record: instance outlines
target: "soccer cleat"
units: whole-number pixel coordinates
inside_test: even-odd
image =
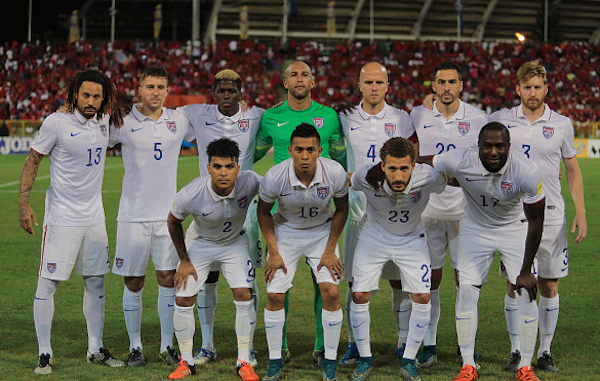
[[[252,349],[248,360],[248,364],[255,368],[257,367],[258,363],[256,356],[256,353],[254,349]]]
[[[336,373],[336,360],[331,360],[323,358],[321,362],[322,366],[323,381],[339,381],[339,378]]]
[[[215,360],[217,357],[216,351],[211,351],[205,348],[197,348],[198,352],[194,358],[194,365],[204,365]]]
[[[128,357],[128,361],[127,365],[130,366],[142,366],[146,365],[146,362],[141,349],[142,348],[138,347],[130,351]]]
[[[283,374],[283,359],[279,359],[277,360],[270,360],[269,363],[269,368],[267,374],[262,379],[262,381],[279,381],[281,378]]]
[[[367,380],[369,375],[373,368],[373,357],[368,357],[364,358],[360,357],[357,362],[358,363],[357,367],[354,371],[350,377],[350,381],[363,381]]]
[[[313,350],[312,354],[312,358],[313,362],[319,366],[320,366],[321,363],[324,357],[324,347],[321,347],[321,348],[317,350]]]
[[[181,379],[187,377],[187,376],[196,374],[196,370],[195,365],[189,365],[187,361],[182,360],[180,356],[179,358],[178,367],[170,374],[169,374],[168,378],[172,380],[175,379]]]
[[[403,357],[400,364],[400,373],[404,380],[409,381],[422,381],[421,377],[418,375],[417,371],[416,360],[410,360]]]
[[[92,354],[88,351],[87,354],[87,361],[91,363],[95,363],[102,364],[106,365],[110,367],[121,367],[125,366],[125,363],[113,357],[107,349],[101,348],[100,347],[99,352]]]
[[[517,380],[522,381],[540,381],[538,377],[534,374],[533,369],[533,367],[529,366],[525,366],[521,368],[520,368],[517,373]]]
[[[41,354],[39,357],[39,361],[37,367],[35,368],[34,373],[37,374],[44,375],[49,374],[52,372],[53,364],[50,354],[45,353],[47,354]]]
[[[291,353],[289,349],[290,348],[282,348],[282,358],[284,363],[288,363],[290,361],[291,357]]]
[[[541,370],[549,372],[558,372],[559,368],[554,364],[554,361],[550,354],[546,351],[544,351],[541,357],[539,357],[537,362],[538,366],[537,367]]]
[[[424,346],[421,356],[417,360],[416,364],[418,369],[428,368],[434,365],[437,361],[437,352],[436,345],[431,345],[429,346]]]
[[[395,355],[398,359],[402,360],[404,352],[406,345],[407,344],[403,344],[399,347],[396,347],[395,350]]]
[[[478,360],[483,356],[479,353],[475,352],[474,355],[475,366],[476,370],[479,370],[481,367]],[[460,349],[460,346],[457,346],[457,350],[456,355],[457,355],[456,359],[456,363],[459,364],[463,364],[463,361]]]
[[[515,350],[517,351],[511,353],[510,356],[509,360],[506,365],[504,369],[505,371],[515,373],[518,371],[520,362],[521,360],[521,355],[519,350]]]
[[[478,375],[477,370],[473,366],[466,364],[461,368],[461,369],[458,375],[454,379],[453,381],[471,381],[476,380],[478,379]]]
[[[243,381],[258,381],[259,379],[254,370],[254,367],[248,363],[242,362],[236,369],[238,374]]]
[[[346,351],[344,355],[340,361],[339,360],[339,364],[344,365],[351,365],[355,363],[359,358],[360,356],[355,342],[349,342],[347,346],[346,347]]]
[[[160,353],[159,357],[170,365],[175,367],[178,366],[179,358],[180,355],[178,351],[170,346],[167,346],[166,350]]]

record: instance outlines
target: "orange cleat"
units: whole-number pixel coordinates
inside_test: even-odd
[[[477,380],[478,378],[478,374],[474,366],[468,365],[464,365],[461,369],[460,373],[454,379],[454,381],[470,381]]]
[[[517,380],[522,381],[540,381],[538,377],[534,374],[533,369],[534,368],[530,366],[526,366],[520,368],[517,373]]]
[[[178,379],[182,379],[190,375],[192,375],[196,374],[196,370],[194,365],[189,365],[188,362],[181,359],[181,356],[179,356],[179,364],[177,368],[170,374],[168,378],[172,380]]]
[[[259,379],[258,375],[255,373],[254,368],[253,366],[245,362],[242,362],[240,366],[237,367],[237,372],[240,377],[243,381],[258,381]]]

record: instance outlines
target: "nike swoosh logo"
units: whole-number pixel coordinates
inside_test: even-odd
[[[278,122],[277,124],[279,128],[280,127],[290,122],[288,120],[287,122],[281,123]]]
[[[387,197],[387,195],[380,195],[376,193],[374,195],[377,197]]]
[[[274,325],[266,326],[265,325],[265,329],[271,329],[276,327],[276,324],[272,324]]]
[[[422,328],[428,326],[428,324],[420,325],[417,323],[417,326],[418,328]]]
[[[412,310],[410,309],[412,308],[409,308],[405,310],[397,310],[398,313],[404,313]]]
[[[507,125],[507,128],[510,128],[508,129],[512,128],[517,127],[517,125]]]
[[[292,194],[292,192],[284,194],[281,194],[281,197],[287,196]]]
[[[467,318],[455,317],[456,320],[471,320],[471,318],[465,317]]]
[[[435,126],[433,125],[424,125],[423,127],[424,129],[429,128]]]
[[[558,307],[554,308],[547,308],[547,310],[548,312],[552,311],[557,310],[560,308]]]
[[[250,325],[254,325],[256,321],[252,321],[250,324]]]
[[[334,323],[330,322],[329,321],[329,326],[337,326],[341,324],[341,322]]]
[[[483,178],[479,179],[475,179],[465,178],[466,181],[478,181],[487,180]]]
[[[353,328],[357,328],[361,326],[361,325],[365,323],[365,321],[363,321],[357,325],[352,324],[354,325],[352,325]]]
[[[203,216],[207,216],[215,212],[213,210],[212,212],[206,213],[203,212],[202,214]]]
[[[139,310],[140,309],[124,309],[124,311],[129,312],[131,312]]]
[[[205,122],[206,125],[214,125],[217,123],[213,123]]]
[[[361,127],[357,127],[351,126],[351,131],[358,129],[362,128]]]
[[[99,296],[99,299],[103,299],[105,296],[106,295],[103,295]]]
[[[529,320],[526,319],[525,322],[527,324],[537,321],[537,318]]]
[[[47,299],[35,297],[36,300],[47,300]]]
[[[199,306],[196,308],[201,309],[205,309],[213,307],[211,306]]]
[[[178,330],[174,328],[174,331],[177,332],[182,332],[188,329],[189,328],[185,328],[181,330]]]
[[[131,130],[132,133],[138,131],[142,129],[144,127],[140,127],[135,129],[133,127]]]
[[[71,133],[71,137],[77,136],[81,134],[81,132],[77,132],[79,133]]]
[[[519,309],[514,308],[516,309],[511,309],[508,308],[504,309],[508,312],[518,311],[517,310]]]
[[[167,307],[174,307],[174,304],[167,304]]]

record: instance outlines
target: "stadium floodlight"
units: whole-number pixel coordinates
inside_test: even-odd
[[[525,37],[524,35],[518,32],[516,33],[515,34],[516,38],[521,42],[524,42],[526,38]]]

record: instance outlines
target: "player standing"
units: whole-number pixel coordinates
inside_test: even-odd
[[[173,280],[178,259],[176,251],[168,232],[166,221],[169,209],[177,191],[177,169],[182,140],[193,141],[193,133],[186,118],[177,112],[162,107],[167,96],[168,73],[159,67],[150,67],[143,70],[140,76],[140,86],[138,90],[142,103],[135,105],[125,119],[122,127],[111,126],[109,146],[120,144],[125,169],[122,194],[119,207],[116,250],[112,272],[124,277],[123,310],[130,342],[129,367],[146,365],[141,338],[142,296],[149,259],[152,258],[158,283],[158,298],[157,307],[161,328],[160,357],[175,367],[178,362],[178,355],[173,348],[173,318],[175,299],[175,292]]]
[[[37,220],[29,202],[30,193],[36,178],[40,162],[46,156],[50,157],[50,184],[46,196],[39,278],[33,306],[34,320],[39,347],[39,363],[35,370],[36,374],[48,374],[52,372],[51,326],[54,313],[54,296],[59,282],[68,280],[74,267],[79,275],[83,276],[85,286],[83,309],[87,324],[88,340],[87,361],[120,368],[124,363],[114,358],[104,346],[102,341],[105,311],[105,274],[110,271],[108,243],[102,199],[102,187],[106,150],[109,140],[109,114],[115,99],[115,86],[107,76],[94,68],[77,73],[70,81],[67,90],[66,113],[54,113],[45,119],[26,159],[20,181],[19,216],[21,227],[29,233],[34,234],[32,222],[37,226]]]
[[[415,131],[409,115],[404,111],[395,108],[386,103],[385,97],[389,88],[388,70],[378,62],[371,62],[360,68],[359,87],[363,97],[359,105],[348,111],[338,113],[347,145],[348,176],[365,164],[378,161],[380,147],[390,138],[395,137],[409,138],[413,143],[417,143]],[[366,207],[366,199],[363,193],[349,189],[349,217],[345,227],[343,245],[344,280],[350,283],[345,303],[348,323],[350,319],[350,307],[352,300],[353,257]],[[406,343],[411,302],[409,294],[402,292],[402,284],[397,280],[400,276],[396,267],[391,263],[383,268],[383,278],[389,279],[392,287],[392,310],[397,323],[398,335],[397,351],[401,359],[402,344]],[[354,363],[359,356],[351,324],[348,324],[349,340],[347,351],[339,363],[346,365]]]
[[[291,157],[270,169],[261,182],[258,212],[259,221],[268,249],[268,258],[265,266],[268,300],[264,315],[270,362],[269,371],[262,381],[276,381],[281,378],[283,369],[282,346],[282,333],[286,317],[284,306],[285,297],[292,284],[299,260],[304,255],[315,277],[323,298],[322,323],[324,335],[324,357],[320,364],[323,369],[323,381],[339,380],[336,374],[336,361],[343,314],[340,306],[338,285],[342,268],[337,250],[337,243],[348,215],[347,174],[341,165],[329,159],[321,158],[322,150],[319,133],[312,124],[302,123],[292,133],[288,151]],[[277,201],[276,214],[270,214]],[[332,199],[335,205],[335,213],[332,207]]]
[[[475,147],[480,129],[489,121],[484,112],[460,100],[460,95],[463,89],[463,80],[461,69],[450,61],[439,65],[433,73],[432,89],[437,98],[431,109],[421,105],[412,110],[411,115],[419,141],[420,156],[436,155],[456,149]],[[439,291],[447,250],[450,254],[452,267],[456,269],[459,227],[466,201],[463,191],[457,187],[448,187],[440,194],[432,194],[430,201],[421,218],[426,226],[429,251],[431,258],[431,319],[423,343],[423,351],[418,360],[418,367],[423,368],[432,366],[437,360],[436,336],[441,309]]]
[[[584,239],[587,233],[587,226],[583,192],[583,184],[581,172],[578,165],[574,145],[574,129],[569,119],[551,110],[544,101],[548,91],[546,72],[545,68],[537,62],[533,61],[522,65],[518,70],[516,91],[521,99],[521,105],[510,109],[505,109],[492,114],[490,119],[499,121],[509,127],[512,143],[512,150],[523,154],[538,166],[541,172],[547,197],[545,215],[543,236],[537,255],[537,270],[540,293],[539,310],[540,345],[538,351],[537,368],[552,372],[558,371],[551,354],[550,348],[556,327],[559,313],[559,279],[568,276],[568,256],[565,211],[564,201],[561,194],[560,176],[560,160],[564,162],[567,181],[576,212],[571,229],[572,234],[579,228],[575,241],[577,243]],[[508,287],[505,299],[506,318],[511,341],[511,356],[505,370],[515,372],[519,358],[518,307],[512,290]]]
[[[178,367],[169,375],[169,379],[180,379],[196,373],[192,351],[195,328],[193,312],[196,295],[201,290],[211,268],[217,263],[224,274],[232,290],[236,307],[236,319],[235,323],[238,347],[237,372],[242,380],[253,381],[259,380],[252,365],[248,364],[253,338],[256,319],[256,312],[252,302],[252,290],[255,279],[255,270],[248,251],[248,239],[243,230],[243,226],[250,201],[258,192],[260,176],[252,171],[241,171],[238,162],[240,151],[237,144],[232,140],[223,138],[212,142],[207,146],[206,153],[209,159],[208,170],[209,176],[200,177],[195,179],[177,194],[168,218],[169,231],[178,253],[180,261],[174,280],[177,292],[174,322],[175,332],[181,352],[181,360]],[[194,217],[197,237],[187,249],[184,240],[182,222],[190,214]]]

